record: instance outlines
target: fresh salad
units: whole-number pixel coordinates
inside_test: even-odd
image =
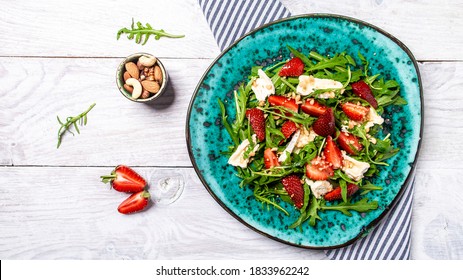
[[[266,67],[258,66],[253,67],[248,82],[241,85],[233,94],[237,117],[230,121],[224,103],[229,100],[218,100],[222,115],[222,123],[233,141],[233,145],[223,153],[229,157],[228,163],[236,167],[237,175],[242,179],[240,187],[252,189],[255,199],[270,211],[278,210],[290,215],[283,203],[288,203],[298,209],[299,215],[290,228],[302,226],[306,222],[312,226],[316,226],[320,211],[339,211],[351,217],[351,211],[364,212],[377,209],[378,202],[367,198],[365,194],[371,191],[381,191],[384,186],[377,186],[370,182],[378,172],[379,165],[388,165],[385,161],[395,155],[399,149],[394,147],[388,135],[382,135],[383,113],[387,105],[405,105],[406,101],[399,95],[400,87],[396,81],[383,79],[379,74],[369,74],[369,62],[359,52],[357,61],[346,52],[327,57],[312,51],[306,55],[288,46],[293,58]]]

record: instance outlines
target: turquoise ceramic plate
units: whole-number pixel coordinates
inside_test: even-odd
[[[287,18],[264,26],[246,35],[222,53],[209,67],[196,88],[189,107],[186,126],[186,135],[189,152],[195,170],[208,191],[224,209],[244,224],[258,232],[276,240],[301,247],[322,249],[340,247],[349,244],[368,233],[391,208],[401,195],[411,179],[418,153],[422,131],[422,88],[417,64],[411,52],[397,39],[380,29],[362,21],[341,16],[320,14],[314,14]],[[235,168],[227,164],[228,158],[220,154],[231,144],[231,139],[221,124],[220,112],[217,99],[227,100],[226,106],[231,120],[235,120],[232,93],[235,86],[246,79],[254,65],[267,65],[289,57],[287,44],[307,54],[311,49],[326,55],[345,51],[355,57],[359,51],[371,62],[371,73],[379,73],[385,77],[397,80],[401,87],[400,95],[408,101],[407,106],[389,108],[383,115],[386,120],[383,133],[391,133],[392,142],[401,148],[400,153],[388,161],[391,166],[382,168],[380,175],[372,182],[384,187],[383,191],[369,192],[368,196],[370,200],[378,200],[379,209],[361,215],[355,212],[351,218],[336,211],[329,211],[319,214],[322,218],[314,228],[305,223],[302,232],[298,229],[287,229],[289,225],[299,216],[295,209],[285,203],[280,203],[291,213],[289,217],[274,209],[263,209],[260,203],[252,199],[252,192],[247,188],[239,188],[240,179],[235,176]]]

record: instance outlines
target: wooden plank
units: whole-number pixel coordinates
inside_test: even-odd
[[[453,139],[458,139],[463,133],[463,126],[461,125],[463,106],[463,97],[461,94],[463,71],[463,63],[425,63],[420,65],[424,90],[424,132],[421,152],[420,157],[420,166],[428,169],[431,167],[454,169],[462,169],[463,165],[461,161],[463,154],[463,147]]]
[[[155,193],[153,181],[162,173],[166,176],[183,176],[186,183],[183,194],[177,201],[169,205],[155,205],[143,212],[127,216],[119,214],[116,210],[119,203],[128,196],[110,189],[99,181],[100,175],[110,172],[111,168],[39,167],[0,167],[0,203],[1,207],[0,232],[0,259],[230,259],[320,259],[325,257],[323,251],[307,250],[290,246],[274,241],[255,232],[240,223],[219,206],[202,185],[192,168],[169,169],[159,168],[135,168],[144,178],[154,178],[149,181],[151,194]]]
[[[124,57],[132,53],[143,51],[148,52],[160,57],[190,58],[209,57],[215,57],[219,52],[217,45],[196,0],[180,1],[163,0],[147,1],[136,0],[132,1],[97,1],[85,0],[77,2],[56,0],[41,2],[30,0],[26,0],[19,3],[7,2],[3,3],[0,23],[2,30],[0,56],[20,56],[111,57]],[[146,45],[141,46],[132,41],[127,40],[124,36],[117,42],[116,34],[119,29],[130,26],[132,18],[145,24],[150,23],[154,29],[163,29],[167,32],[174,34],[184,34],[185,38],[177,39],[161,38],[158,42],[152,37]]]
[[[145,1],[117,2],[93,1],[65,2],[56,0],[44,2],[22,1],[20,6],[15,1],[4,2],[0,22],[2,29],[0,56],[73,56],[122,57],[138,51],[147,51],[161,57],[201,58],[205,57],[212,58],[217,56],[219,50],[196,0],[180,1],[165,0]],[[308,13],[332,13],[354,17],[374,24],[397,37],[407,45],[419,60],[463,60],[463,36],[454,36],[461,33],[463,6],[460,0],[432,1],[404,1],[398,0],[386,1],[380,0],[359,2],[354,0],[340,1],[310,1],[282,0],[294,15]],[[124,39],[116,42],[115,35],[119,28],[129,26],[132,17],[143,22],[149,22],[155,27],[164,29],[173,33],[182,33],[187,36],[182,39],[170,39],[162,38],[158,41],[153,40],[143,47]],[[63,29],[63,22],[67,23]]]
[[[121,95],[116,86],[115,79],[115,71],[121,59],[79,59],[1,58],[0,63],[0,83],[7,85],[0,92],[2,100],[0,104],[0,164],[31,165],[90,165],[105,166],[123,163],[131,165],[168,166],[191,166],[186,148],[185,131],[185,123],[188,105],[197,83],[211,61],[202,59],[190,60],[163,60],[169,74],[170,80],[167,92],[153,105],[149,105],[132,102]],[[58,128],[57,115],[64,119],[68,116],[74,116],[85,110],[94,102],[98,105],[88,114],[88,124],[81,129],[81,134],[74,137],[70,134],[65,135],[60,149],[56,149]]]
[[[461,192],[461,179],[463,175],[463,169],[455,169],[439,168],[439,163],[433,163],[424,168],[422,166],[417,170],[412,217],[411,248],[411,258],[420,260],[427,259],[454,260],[463,259],[463,196]]]
[[[0,232],[0,258],[5,259],[211,259],[226,259],[232,256],[236,259],[268,258],[268,252],[279,252],[271,257],[277,259],[301,259],[324,258],[323,251],[306,250],[284,245],[257,234],[234,219],[213,200],[202,185],[192,168],[134,168],[149,181],[151,194],[155,194],[153,182],[160,176],[184,176],[185,190],[179,200],[169,205],[154,205],[145,212],[123,217],[116,210],[118,204],[127,196],[110,189],[99,181],[99,176],[110,172],[110,168],[84,167],[0,167],[0,173],[0,203],[1,207]],[[461,236],[463,216],[463,198],[458,189],[460,185],[459,180],[463,174],[461,170],[440,169],[436,167],[418,168],[415,188],[412,230],[412,259],[462,259],[463,240]],[[452,193],[452,198],[449,202],[448,193]]]
[[[151,106],[133,103],[120,96],[115,84],[114,73],[120,59],[52,59],[0,58],[0,83],[6,85],[0,92],[2,99],[0,106],[0,165],[23,165],[110,166],[122,163],[138,166],[191,166],[186,147],[185,136],[185,124],[187,109],[193,92],[201,76],[212,60],[206,59],[164,59],[171,81],[168,91],[159,104]],[[454,141],[448,141],[463,134],[463,127],[455,124],[461,120],[460,113],[463,109],[463,99],[460,93],[460,82],[463,78],[463,63],[420,63],[424,88],[425,108],[425,128],[420,163],[424,167],[434,166],[438,163],[440,168],[463,168],[463,164],[460,160],[463,154],[463,147]],[[64,117],[82,112],[94,101],[98,105],[88,114],[89,122],[80,135],[73,137],[67,134],[60,149],[56,149],[56,134],[59,126],[56,120],[56,115]],[[166,134],[170,140],[166,143]]]
[[[408,46],[417,59],[422,60],[463,60],[463,36],[454,36],[462,33],[463,19],[461,15],[463,11],[463,2],[459,0],[434,1],[430,0],[425,1],[415,0],[392,0],[358,1],[354,0],[338,1],[314,1],[280,0],[293,14],[318,13],[329,13],[343,15],[356,18],[370,23],[382,29],[396,37]]]

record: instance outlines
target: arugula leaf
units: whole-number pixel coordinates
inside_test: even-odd
[[[126,28],[122,28],[118,31],[116,37],[119,41],[121,34],[128,34],[127,37],[131,41],[135,36],[135,42],[138,44],[145,45],[152,34],[156,40],[158,40],[162,37],[175,38],[182,38],[186,35],[174,35],[166,32],[162,29],[157,30],[152,28],[152,27],[148,22],[145,28],[141,22],[137,22],[135,28],[134,20],[132,17],[132,23],[130,29]],[[141,40],[144,35],[144,41]]]
[[[372,210],[376,210],[378,207],[378,202],[376,201],[368,201],[368,198],[362,198],[364,199],[358,201],[354,203],[349,202],[351,201],[343,202],[342,202],[336,205],[328,205],[324,204],[320,206],[320,209],[324,211],[326,210],[330,210],[339,211],[345,215],[350,216],[353,214],[349,211],[363,212],[367,212]]]
[[[371,191],[380,190],[384,189],[382,187],[371,184],[373,183],[367,182],[365,185],[361,186],[359,186],[359,188],[362,192],[361,191],[360,195],[364,195],[370,192]]]

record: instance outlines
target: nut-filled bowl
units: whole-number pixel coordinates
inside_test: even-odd
[[[167,71],[162,63],[158,58],[151,54],[145,53],[136,53],[126,57],[118,66],[116,74],[116,80],[117,86],[122,95],[128,99],[135,102],[144,103],[152,102],[157,99],[166,91],[168,79]]]

